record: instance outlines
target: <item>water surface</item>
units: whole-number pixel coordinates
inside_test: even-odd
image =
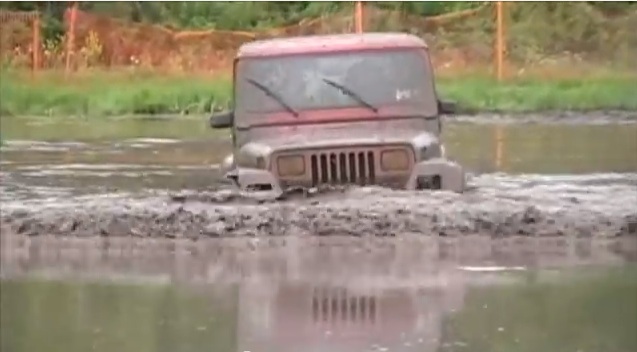
[[[238,241],[226,248],[207,245],[176,247],[160,256],[133,250],[137,245],[121,243],[107,252],[95,245],[88,252],[69,244],[36,248],[27,244],[28,254],[18,252],[4,271],[0,295],[1,351],[27,352],[50,351],[129,351],[134,352],[177,351],[349,351],[578,351],[631,352],[637,350],[637,263],[609,247],[592,245],[585,241],[576,244],[531,242],[523,245],[482,242],[476,246],[433,247],[392,241],[376,242],[366,250],[356,243],[344,241],[340,244],[333,242],[296,247],[292,242],[281,246],[258,244],[244,247]]]
[[[38,187],[66,187],[77,189],[102,191],[116,189],[132,191],[149,188],[176,189],[190,188],[203,189],[214,186],[219,178],[218,165],[231,150],[230,140],[226,131],[214,131],[207,128],[204,119],[164,119],[78,120],[44,121],[3,117],[2,128],[3,147],[1,152],[2,172],[9,176],[6,184],[15,183]],[[549,174],[637,173],[637,123],[609,124],[483,124],[457,122],[446,124],[443,137],[450,157],[459,161],[470,173]]]
[[[291,351],[380,351],[637,352],[637,245],[629,238],[628,251],[584,239],[576,244],[557,241],[548,243],[488,241],[479,245],[461,239],[462,246],[441,246],[436,238],[431,247],[407,241],[404,236],[389,239],[351,238],[326,243],[307,238],[242,238],[225,247],[195,240],[182,247],[179,242],[142,239],[60,239],[19,238],[17,246],[4,237],[0,255],[0,350],[9,352],[160,351],[278,352]],[[217,165],[230,150],[228,135],[210,131],[202,119],[88,120],[48,121],[2,118],[1,174],[3,203],[21,204],[28,198],[49,198],[58,203],[70,194],[86,193],[106,195],[115,191],[140,192],[150,189],[207,189],[218,183]],[[499,173],[480,181],[482,195],[519,196],[537,205],[562,194],[574,208],[580,196],[603,205],[605,195],[602,184],[623,190],[634,184],[637,171],[637,124],[479,124],[460,122],[446,125],[444,136],[448,154],[459,161],[472,173]],[[626,210],[630,204],[607,203]]]

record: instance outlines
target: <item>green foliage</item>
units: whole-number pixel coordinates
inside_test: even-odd
[[[424,1],[422,2],[374,2],[375,5],[381,8],[401,11],[406,13],[424,16],[434,16],[450,12],[474,8],[482,4],[483,2],[460,1],[458,2],[430,2]]]
[[[554,56],[571,56],[577,59],[589,62],[612,58],[613,62],[624,62],[634,67],[634,57],[637,44],[634,29],[637,24],[637,7],[625,7],[620,16],[604,16],[604,8],[600,11],[586,3],[556,3],[521,3],[511,7],[509,14],[508,38],[509,58],[516,61],[525,63],[542,60]]]
[[[204,2],[200,1],[186,2],[143,2],[139,1],[121,2],[80,2],[80,9],[107,15],[129,21],[168,24],[183,28],[212,28],[234,30],[240,29],[245,30],[267,27],[274,27],[294,23],[301,19],[339,11],[352,7],[352,3],[342,2]],[[482,2],[470,1],[450,2],[440,1],[424,2],[375,2],[374,5],[387,9],[399,10],[406,13],[425,16],[432,16],[479,6]],[[68,4],[64,2],[15,2],[0,2],[0,9],[19,11],[40,11],[45,16],[45,24],[59,32],[61,28],[62,15]],[[588,3],[610,14],[619,14],[635,7],[634,2],[615,3],[597,2]]]
[[[440,92],[468,108],[482,110],[598,109],[609,108],[637,109],[634,57],[637,53],[637,37],[633,34],[637,25],[637,6],[635,2],[613,3],[598,2],[560,3],[535,2],[510,4],[507,13],[507,62],[514,66],[511,70],[542,67],[602,66],[618,72],[594,77],[587,71],[577,79],[516,79],[503,83],[476,76],[440,80]],[[85,73],[85,77],[74,77],[67,82],[58,74],[44,73],[35,79],[13,72],[4,71],[0,83],[0,115],[56,115],[102,116],[111,115],[164,113],[188,114],[209,112],[214,106],[228,105],[231,92],[229,83],[196,76],[167,77],[156,75],[110,73],[99,71]],[[248,31],[289,25],[305,19],[352,9],[352,2],[146,2],[80,2],[80,9],[129,21],[165,24],[178,28],[211,28]],[[386,22],[369,29],[413,32],[422,36],[429,42],[433,52],[446,60],[445,54],[451,53],[466,60],[467,65],[490,65],[492,61],[493,19],[487,8],[484,14],[453,22],[434,30],[407,21],[401,16],[386,16]],[[62,17],[68,3],[60,2],[2,2],[0,9],[20,11],[41,11],[44,19],[44,42],[47,48],[61,47],[58,40],[63,32]],[[375,2],[378,7],[416,15],[431,16],[478,6],[483,2]]]
[[[552,60],[557,57],[568,57],[589,62],[613,61],[634,67],[634,58],[637,53],[637,36],[633,35],[637,24],[637,4],[633,2],[528,2],[507,3],[506,20],[507,60],[524,65]],[[345,11],[353,11],[351,2],[172,2],[87,2],[79,2],[82,10],[126,21],[160,24],[179,29],[209,29],[255,31],[295,24],[302,20]],[[494,27],[493,14],[489,8],[479,15],[449,22],[434,29],[424,25],[413,16],[408,22],[401,14],[431,16],[478,7],[485,2],[467,1],[453,2],[432,1],[428,2],[373,2],[377,8],[399,11],[391,15],[384,14],[368,24],[368,30],[410,32],[422,36],[437,50],[453,49],[470,50],[467,54],[474,61],[486,62],[491,60]],[[58,42],[64,31],[63,15],[68,4],[63,2],[0,2],[0,8],[19,11],[40,11],[43,15],[43,40]]]
[[[332,13],[353,7],[351,3],[343,2],[207,2],[200,1],[186,2],[143,2],[139,1],[121,2],[91,2],[85,1],[80,3],[80,9],[107,15],[129,21],[166,24],[182,28],[212,28],[232,30],[247,30],[266,27],[275,27],[294,23],[304,18],[319,16],[328,13]],[[383,8],[394,9],[420,15],[436,15],[447,12],[474,7],[480,2],[378,2],[375,4]],[[5,2],[0,4],[0,8],[18,11],[32,11],[37,10],[43,13],[47,23],[53,23],[57,26],[60,22],[65,9],[68,4],[64,2]]]
[[[16,1],[10,1],[8,2],[0,2],[0,10],[21,11],[37,11],[41,13],[43,18],[42,25],[42,34],[45,39],[59,39],[64,33],[63,14],[68,5],[66,2],[54,2],[50,1],[44,2]]]
[[[353,8],[351,3],[331,1],[325,2],[205,2],[201,1],[183,2],[144,2],[140,1],[118,2],[107,1],[95,2],[84,1],[79,3],[82,10],[98,13],[128,21],[153,23],[169,25],[181,28],[211,28],[231,30],[252,30],[262,28],[276,27],[295,23],[304,18],[314,17]],[[44,16],[45,38],[55,38],[63,33],[62,15],[69,4],[66,2],[44,2],[10,1],[0,3],[0,9],[19,11],[40,11]],[[441,1],[422,1],[420,2],[374,2],[375,6],[421,16],[433,16],[450,12],[477,7],[484,2],[470,1],[451,2]],[[588,2],[581,5],[589,4],[609,15],[620,15],[633,10],[637,7],[636,2]],[[560,7],[577,6],[570,3],[535,3],[540,7],[555,6]]]

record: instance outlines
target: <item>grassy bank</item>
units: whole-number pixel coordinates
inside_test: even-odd
[[[59,116],[117,116],[133,114],[199,114],[209,112],[215,106],[226,106],[230,100],[231,84],[229,78],[214,78],[191,75],[164,75],[156,73],[136,73],[98,71],[79,73],[68,79],[58,72],[42,72],[33,78],[29,73],[4,72],[0,76],[0,110],[3,115]],[[451,77],[439,77],[438,90],[444,98],[455,100],[465,109],[480,111],[511,111],[622,109],[637,110],[637,76],[615,74],[592,75],[588,78],[541,79],[530,77],[511,79],[501,83],[485,76],[471,74]]]

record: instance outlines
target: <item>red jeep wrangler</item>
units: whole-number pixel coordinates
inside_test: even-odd
[[[440,189],[461,192],[465,187],[465,173],[460,165],[447,159],[441,141],[441,114],[453,113],[456,105],[438,100],[434,83],[434,76],[427,47],[423,40],[415,36],[401,33],[365,33],[285,38],[256,41],[245,44],[239,49],[234,64],[233,110],[213,115],[210,122],[212,128],[232,128],[233,152],[222,164],[223,173],[244,191],[268,191],[281,194],[290,187],[315,187],[325,184],[377,185],[405,189]]]

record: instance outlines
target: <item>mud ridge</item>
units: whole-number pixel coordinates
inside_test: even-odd
[[[33,236],[45,235],[64,236],[145,237],[186,238],[190,239],[247,236],[319,236],[344,235],[361,237],[368,236],[399,236],[407,234],[450,237],[476,234],[494,237],[517,236],[542,236],[608,237],[637,236],[637,174],[598,176],[593,183],[591,177],[566,176],[562,177],[486,175],[476,178],[471,191],[461,194],[446,192],[417,192],[395,191],[372,187],[341,189],[310,197],[303,196],[283,201],[257,204],[227,190],[174,195],[169,193],[135,198],[117,194],[31,202],[26,200],[4,203],[0,221],[3,233]]]

